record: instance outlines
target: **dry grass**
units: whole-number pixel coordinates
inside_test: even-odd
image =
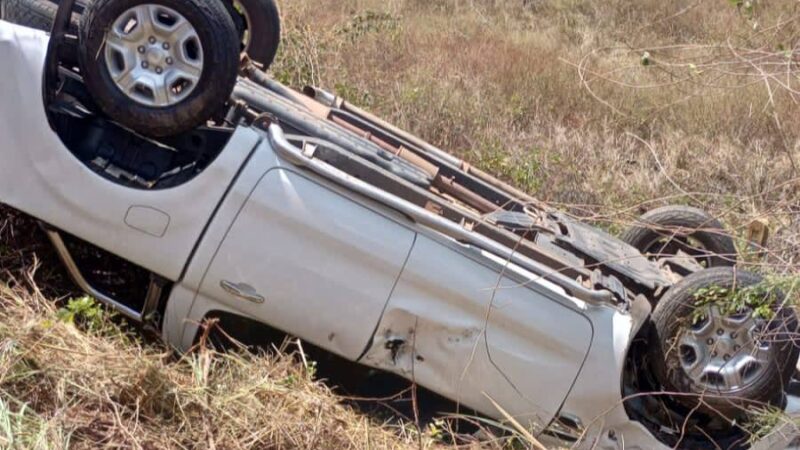
[[[539,197],[618,231],[642,211],[667,203],[693,204],[717,214],[739,238],[754,218],[769,217],[773,229],[772,260],[784,270],[800,258],[800,181],[800,147],[797,64],[800,8],[797,2],[761,0],[751,13],[724,1],[530,0],[300,0],[282,3],[287,40],[273,74],[292,85],[317,84],[374,111],[522,187]],[[647,51],[649,65],[641,64]]]
[[[411,434],[380,426],[342,405],[327,387],[315,380],[290,356],[257,357],[247,354],[199,352],[177,360],[162,347],[143,344],[108,322],[91,333],[58,319],[53,306],[34,289],[0,285],[0,447],[12,449],[64,449],[129,448],[152,449],[196,448],[217,449],[286,448],[331,449],[393,449],[418,448]]]

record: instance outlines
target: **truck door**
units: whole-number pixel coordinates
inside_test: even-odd
[[[540,430],[550,422],[567,396],[589,350],[593,337],[591,322],[568,299],[562,290],[542,280],[518,275],[516,269],[501,259],[474,248],[441,238],[435,239],[419,234],[411,255],[382,318],[371,347],[361,361],[365,364],[415,379],[419,384],[488,416],[504,419],[494,402],[531,429]]]
[[[269,171],[260,180],[224,238],[201,285],[202,295],[238,312],[348,358],[356,359],[367,346],[414,242],[415,232],[393,220],[388,213],[362,203],[347,193],[287,169],[276,168]]]

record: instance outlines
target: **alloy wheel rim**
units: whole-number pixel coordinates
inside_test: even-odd
[[[182,15],[171,8],[154,4],[142,4],[129,9],[117,18],[107,32],[105,38],[105,57],[106,67],[117,88],[134,101],[146,106],[160,108],[172,106],[184,100],[197,88],[204,69],[204,54],[201,40],[195,27]]]
[[[710,305],[705,308],[698,320],[682,333],[678,340],[678,353],[681,367],[694,384],[703,389],[718,393],[732,393],[748,387],[754,383],[768,367],[770,343],[763,339],[764,320],[754,317],[750,310],[733,313],[723,313],[718,305]]]

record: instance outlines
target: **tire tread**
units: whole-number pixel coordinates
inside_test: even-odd
[[[52,1],[46,0],[3,0],[3,19],[16,24],[33,28],[49,32],[52,28],[56,13],[58,9],[58,5]],[[77,13],[73,13],[71,20],[69,31],[74,34],[77,33],[80,17]]]

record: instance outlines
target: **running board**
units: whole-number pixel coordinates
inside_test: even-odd
[[[94,298],[104,304],[114,309],[126,317],[138,322],[143,322],[149,320],[158,307],[158,302],[161,296],[163,287],[163,283],[158,282],[155,277],[151,277],[151,282],[148,288],[142,312],[137,311],[94,288],[85,278],[82,274],[59,232],[43,224],[43,229],[54,247],[60,259],[64,265],[75,284],[88,295]]]

